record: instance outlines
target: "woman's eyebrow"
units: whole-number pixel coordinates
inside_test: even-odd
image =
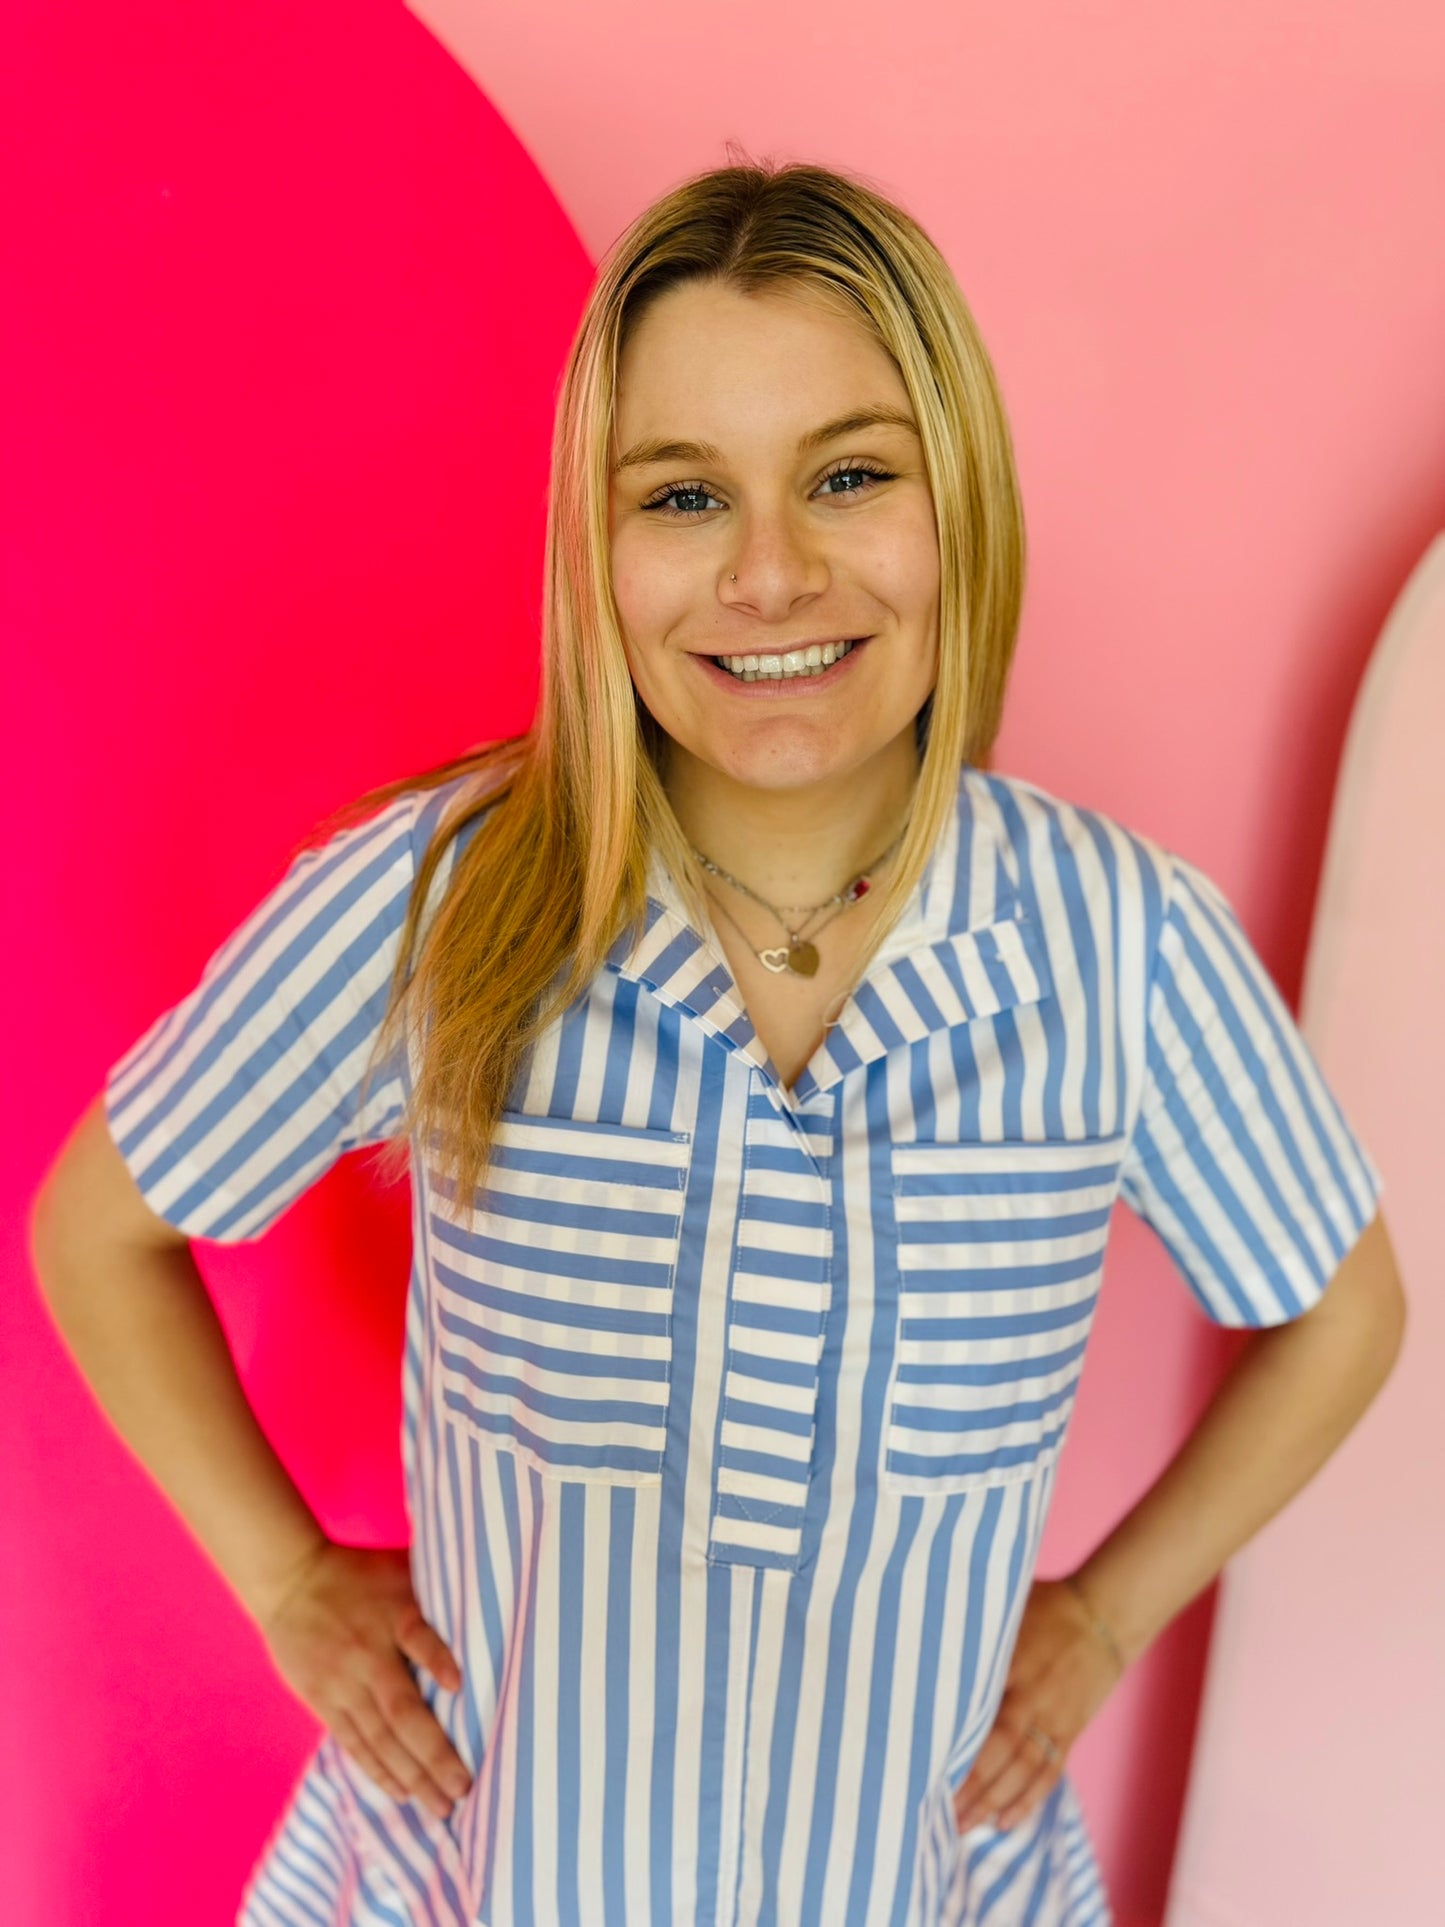
[[[910,413],[892,407],[878,406],[853,411],[833,419],[810,431],[799,440],[797,452],[802,455],[843,436],[857,434],[875,426],[893,426],[918,435],[917,425]],[[723,459],[721,451],[712,443],[651,438],[639,441],[614,464],[614,474],[628,468],[660,463],[718,462]]]

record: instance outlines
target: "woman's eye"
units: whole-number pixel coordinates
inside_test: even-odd
[[[645,511],[660,511],[671,518],[682,519],[693,518],[707,513],[704,507],[673,508],[668,505],[676,498],[701,498],[704,502],[717,500],[701,481],[687,484],[673,485],[642,505]],[[868,493],[875,482],[892,479],[891,473],[878,465],[852,463],[831,471],[823,477],[819,487],[827,489],[828,484],[849,477],[866,477],[865,485],[840,490],[826,490],[833,499]]]
[[[872,480],[883,480],[892,479],[890,473],[880,467],[854,464],[847,467],[833,471],[823,478],[824,484],[850,476],[863,476]],[[848,495],[870,492],[868,487],[852,488],[839,492]]]
[[[693,516],[706,512],[699,508],[674,509],[667,506],[675,497],[700,497],[712,500],[703,484],[675,485],[643,505],[647,511],[660,510],[671,516]]]

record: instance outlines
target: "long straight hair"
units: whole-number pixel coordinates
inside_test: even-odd
[[[645,210],[619,238],[600,267],[567,360],[556,413],[546,534],[540,703],[532,729],[367,793],[320,825],[313,842],[403,796],[472,774],[442,815],[418,866],[372,1072],[410,1037],[415,1062],[407,1111],[381,1161],[394,1175],[405,1162],[410,1135],[419,1133],[460,1201],[472,1199],[515,1077],[538,1034],[586,988],[622,931],[642,931],[650,853],[658,851],[697,924],[706,926],[704,880],[662,784],[666,739],[633,688],[610,578],[609,483],[617,376],[621,353],[648,307],[671,288],[699,280],[755,295],[774,290],[808,296],[858,321],[896,362],[919,424],[936,517],[940,567],[937,683],[914,723],[920,759],[910,818],[855,982],[917,887],[954,799],[963,762],[984,763],[998,729],[1024,592],[1025,532],[1010,430],[992,364],[950,266],[912,217],[861,179],[815,165],[742,162],[692,176]],[[431,885],[452,838],[482,817],[435,906]]]

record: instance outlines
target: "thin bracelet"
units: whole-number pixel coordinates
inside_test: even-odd
[[[1084,1593],[1080,1583],[1074,1575],[1068,1573],[1065,1577],[1065,1582],[1075,1594],[1090,1620],[1095,1633],[1107,1647],[1121,1674],[1127,1669],[1127,1663],[1114,1635],[1106,1623],[1098,1614]]]

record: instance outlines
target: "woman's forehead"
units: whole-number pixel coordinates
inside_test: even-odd
[[[711,306],[705,299],[675,306],[656,328],[634,338],[620,365],[610,436],[613,471],[641,467],[645,461],[716,461],[727,458],[726,438],[778,440],[800,456],[839,434],[878,425],[917,430],[907,392],[893,359],[864,330],[838,316],[813,310],[758,317],[750,295]],[[721,293],[688,286],[659,299]]]

